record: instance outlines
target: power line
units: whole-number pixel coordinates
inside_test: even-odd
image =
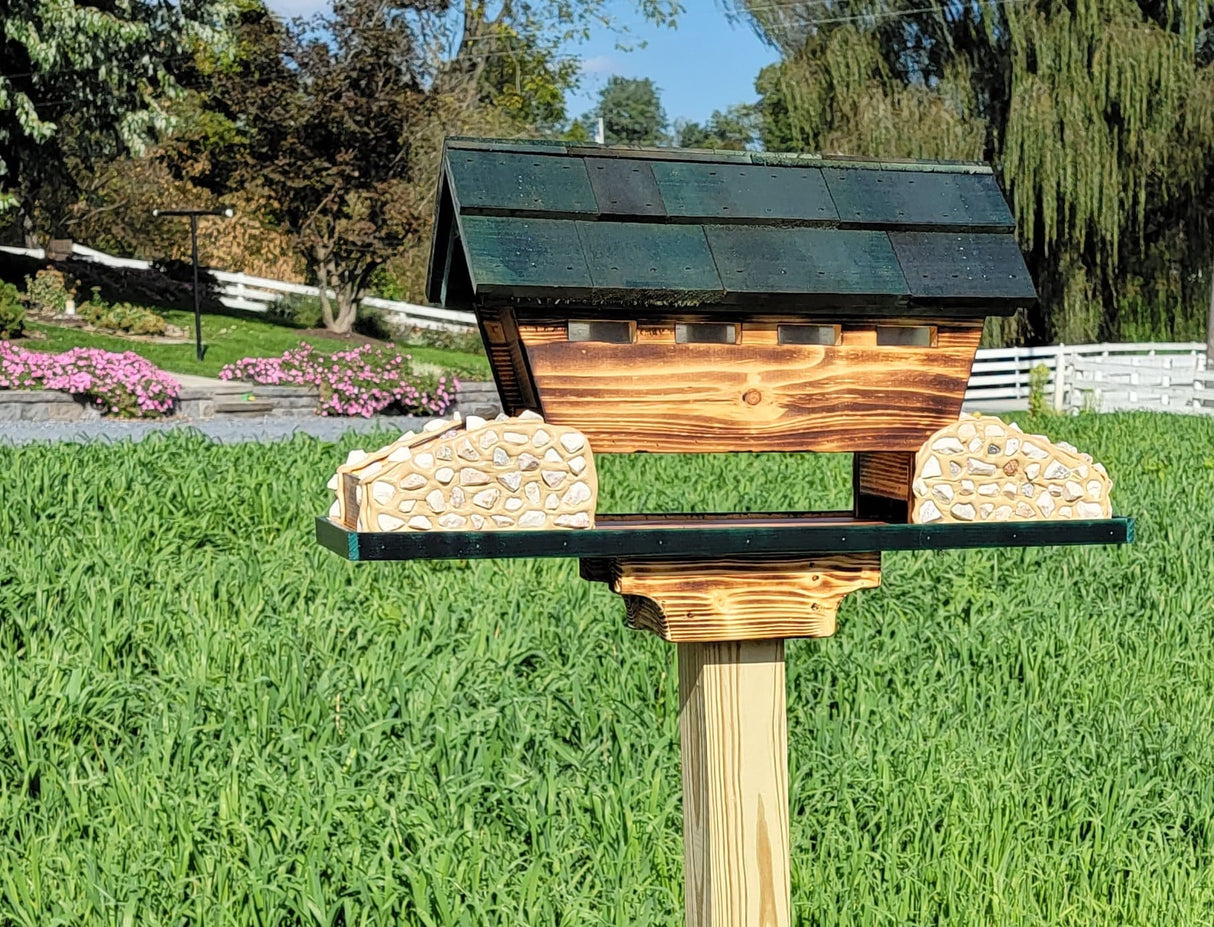
[[[827,18],[803,17],[797,23],[808,26],[822,26],[856,22],[904,19],[927,13],[948,13],[967,8],[963,5],[950,7],[938,4],[932,4],[905,10],[874,11]],[[788,3],[768,3],[764,5],[744,8],[746,14],[787,10],[803,10],[809,7],[825,7],[836,3],[840,5],[847,0],[794,0]],[[63,74],[81,73],[99,69],[100,65],[69,68],[50,68],[37,71],[0,73],[0,79],[11,80],[15,78],[49,76]],[[498,50],[472,56],[479,60],[518,57],[518,51]],[[1034,0],[977,0],[981,6],[1009,6]],[[580,61],[582,56],[575,54],[550,54],[547,59],[551,62]],[[196,60],[196,55],[181,55],[163,59],[162,64],[190,62]],[[74,100],[40,101],[40,105],[59,105],[74,102]],[[500,37],[494,36],[480,36],[471,40],[485,40]],[[445,58],[444,63],[458,62],[459,57]]]
[[[790,0],[786,3],[771,2],[767,4],[752,6],[744,4],[738,12],[745,14],[759,12],[767,12],[785,10],[799,10],[811,7],[815,7],[846,4],[849,0]]]
[[[8,79],[49,75],[79,73],[98,70],[105,65],[101,62],[90,66],[43,68],[35,71],[19,72],[0,72],[0,79]],[[159,60],[160,64],[179,63],[196,60],[196,55],[184,55],[172,56]],[[149,65],[153,65],[157,62],[153,61]]]
[[[875,11],[822,19],[806,17],[800,19],[799,23],[805,25],[823,25],[862,21],[907,18],[924,13],[952,13],[962,11],[968,8],[979,7],[1003,6],[1034,1],[1032,0],[979,0],[974,4],[960,3],[952,7],[936,4],[905,10]],[[784,10],[801,10],[808,7],[825,6],[835,3],[842,5],[842,0],[795,0],[787,4],[772,3],[767,5],[743,8],[745,13],[772,12]]]

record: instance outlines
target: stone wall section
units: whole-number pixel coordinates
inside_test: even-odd
[[[371,454],[354,450],[329,485],[337,495],[329,516],[358,531],[470,531],[593,528],[597,494],[597,474],[589,443],[577,429],[547,424],[539,414],[525,411],[516,417],[499,416],[490,422],[475,416],[429,422],[421,434],[407,433],[391,444]]]
[[[963,414],[959,422],[935,432],[916,454],[911,522],[921,524],[1088,519],[1111,518],[1111,481],[1102,465],[1065,442],[1052,443],[1042,435],[1027,435],[1017,426],[994,417]]]

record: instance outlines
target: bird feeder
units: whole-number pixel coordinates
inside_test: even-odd
[[[585,529],[370,531],[332,517],[318,519],[318,540],[350,560],[577,556],[583,579],[604,582],[624,598],[629,625],[654,632],[678,647],[686,877],[686,922],[690,925],[788,925],[790,914],[784,639],[833,635],[839,602],[851,591],[878,585],[883,550],[1129,543],[1133,522],[1110,516],[1104,470],[1076,451],[990,420],[962,419],[962,401],[985,319],[1032,305],[1036,293],[1015,239],[1013,218],[989,168],[978,163],[829,160],[799,155],[571,146],[543,143],[449,138],[444,150],[428,286],[431,301],[475,313],[505,409],[581,433],[595,452],[852,452],[854,505],[850,511],[703,515],[601,514]]]

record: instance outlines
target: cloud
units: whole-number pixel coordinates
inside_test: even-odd
[[[582,59],[580,65],[582,74],[608,74],[615,73],[618,67],[617,63],[611,55],[602,54]]]

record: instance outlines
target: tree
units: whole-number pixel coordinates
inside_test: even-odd
[[[265,203],[271,223],[290,234],[321,292],[324,322],[333,331],[350,331],[362,296],[388,263],[411,281],[423,272],[420,256],[428,239],[439,151],[445,134],[535,134],[564,121],[564,92],[577,75],[560,45],[602,15],[606,0],[541,0],[492,4],[465,0],[460,10],[447,0],[336,0],[331,12],[304,22],[283,23],[256,0],[242,0],[243,8],[232,35],[233,53],[221,60],[198,59],[191,83],[193,115],[164,154],[177,174],[219,193],[241,188]],[[667,21],[678,5],[672,0],[644,0],[638,4],[654,20]]]
[[[425,23],[425,33],[443,38],[438,44],[445,50],[435,90],[448,95],[470,94],[479,102],[505,111],[520,124],[543,134],[557,134],[565,121],[564,94],[578,82],[580,70],[577,58],[563,49],[605,29],[627,38],[630,32],[614,18],[620,7],[618,0],[472,0],[449,4],[458,11],[441,16],[440,25]],[[682,7],[681,0],[631,0],[640,16],[654,24],[674,26]]]
[[[679,147],[733,150],[744,150],[754,145],[759,137],[760,124],[758,108],[755,104],[737,104],[723,111],[715,110],[705,124],[689,121],[678,120],[675,124],[676,143]]]
[[[777,4],[748,0],[737,4],[762,36],[782,53],[782,60],[759,75],[763,142],[767,147],[903,157],[983,158],[993,163],[1009,196],[1043,298],[1042,311],[999,333],[1005,338],[1075,341],[1149,335],[1189,339],[1200,334],[1209,286],[1204,270],[1214,249],[1210,219],[1214,196],[1214,21],[1210,3],[1157,0],[977,0],[971,3],[926,5],[916,0],[857,0],[826,5],[813,0]]]
[[[425,52],[414,24],[416,15],[433,11],[440,4],[423,2],[388,6],[377,0],[336,0],[330,14],[287,26],[261,7],[246,9],[237,28],[237,39],[244,52],[234,72],[218,68],[211,73],[212,101],[235,130],[226,142],[208,135],[206,182],[216,189],[240,186],[263,194],[271,220],[290,234],[320,288],[323,323],[334,332],[349,332],[371,277],[390,255],[420,234],[427,221],[409,186],[415,167],[414,138],[432,103],[426,90]],[[188,150],[196,158],[203,141],[198,139]]]
[[[601,91],[598,105],[580,120],[583,125],[594,126],[600,117],[604,121],[604,139],[607,144],[619,144],[651,146],[665,144],[667,119],[661,104],[658,90],[650,78],[634,79],[612,75]]]
[[[43,0],[3,0],[0,32],[0,212],[17,209],[22,233],[30,245],[36,237],[34,217],[37,206],[49,197],[68,203],[75,192],[78,167],[100,163],[126,152],[141,151],[157,134],[170,127],[166,103],[175,90],[174,70],[196,44],[217,39],[228,10],[219,0],[190,0],[180,3],[137,2],[89,6]]]

